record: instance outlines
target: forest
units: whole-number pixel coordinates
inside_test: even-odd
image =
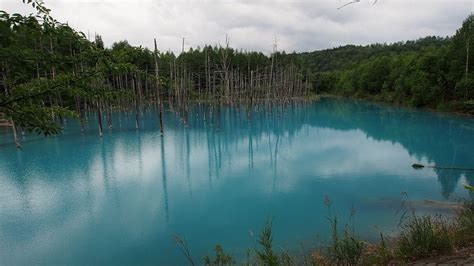
[[[427,37],[414,41],[401,42],[390,44],[377,44],[365,46],[358,46],[350,45],[317,52],[299,54],[300,62],[310,69],[311,73],[315,76],[313,90],[317,93],[334,94],[362,98],[407,106],[420,107],[465,113],[474,113],[474,71],[470,64],[474,56],[470,52],[470,43],[474,36],[474,16],[472,15],[465,19],[460,29],[451,37]]]
[[[473,55],[469,52],[474,15],[468,17],[453,37],[428,37],[413,41],[363,46],[350,45],[311,53],[286,53],[275,48],[269,56],[259,52],[244,51],[231,48],[227,36],[224,44],[185,49],[178,55],[168,51],[158,51],[159,36],[150,36],[150,40],[154,40],[154,49],[131,46],[126,40],[116,42],[110,47],[105,47],[100,34],[90,40],[86,35],[51,17],[50,11],[41,1],[25,0],[26,4],[32,5],[38,13],[27,16],[0,11],[0,118],[2,123],[12,126],[16,144],[20,146],[17,135],[29,132],[47,135],[61,133],[64,117],[73,116],[81,121],[81,131],[84,132],[84,121],[86,116],[94,114],[98,121],[99,135],[102,136],[104,127],[113,128],[112,113],[119,110],[134,112],[138,129],[141,109],[154,105],[159,111],[161,133],[164,127],[163,114],[166,105],[181,118],[183,124],[187,124],[189,104],[192,100],[206,103],[206,110],[211,126],[220,127],[220,107],[226,105],[246,106],[249,114],[253,107],[264,106],[270,111],[274,104],[286,104],[297,99],[303,99],[315,94],[343,95],[416,107],[423,107],[467,113],[474,113],[474,70],[469,65]]]
[[[1,75],[0,114],[3,122],[12,126],[16,144],[20,146],[17,135],[24,132],[33,132],[46,135],[61,133],[64,117],[75,116],[81,121],[81,131],[84,131],[84,120],[87,115],[96,114],[98,122],[99,135],[102,136],[104,127],[113,128],[111,113],[115,111],[133,111],[136,116],[136,126],[138,129],[141,110],[150,106],[156,106],[159,111],[161,133],[164,126],[162,119],[165,104],[182,119],[183,124],[187,123],[188,107],[190,100],[206,102],[211,126],[220,127],[220,108],[224,105],[245,105],[249,111],[255,106],[264,105],[270,109],[273,103],[284,103],[308,95],[310,88],[310,74],[297,64],[295,55],[288,55],[275,51],[269,56],[259,52],[240,51],[230,47],[228,37],[224,44],[193,48],[179,54],[157,51],[158,38],[154,40],[154,50],[129,45],[127,41],[116,42],[109,48],[105,48],[101,36],[97,35],[91,40],[83,33],[55,20],[41,1],[28,0],[26,4],[30,4],[38,10],[36,15],[9,14],[4,11],[0,11],[0,65]]]

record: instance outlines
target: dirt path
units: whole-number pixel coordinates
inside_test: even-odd
[[[474,265],[474,246],[472,247],[466,248],[456,251],[454,254],[435,258],[424,259],[410,264],[408,265],[417,265],[415,266],[427,265]]]

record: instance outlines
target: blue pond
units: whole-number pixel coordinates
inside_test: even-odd
[[[221,129],[211,128],[203,106],[194,106],[191,111],[187,128],[169,111],[165,114],[165,135],[160,137],[156,112],[150,109],[143,112],[139,131],[135,129],[134,113],[115,113],[113,120],[114,126],[99,139],[94,115],[88,119],[86,134],[81,136],[77,120],[67,121],[64,134],[54,137],[25,136],[22,141],[23,149],[15,150],[10,129],[2,129],[0,144],[0,264],[77,264],[153,264],[166,265],[187,264],[172,237],[176,235],[186,239],[195,261],[211,253],[216,242],[237,258],[244,258],[247,249],[255,247],[258,235],[268,217],[272,217],[275,246],[298,252],[301,243],[308,249],[328,239],[328,207],[322,203],[326,195],[332,200],[331,211],[344,223],[355,208],[355,232],[365,240],[375,240],[380,232],[392,234],[397,232],[403,191],[407,193],[418,212],[450,215],[452,211],[445,202],[453,202],[469,196],[463,188],[464,183],[474,184],[474,172],[426,168],[416,171],[410,166],[414,163],[443,166],[474,167],[474,118],[390,107],[351,100],[323,99],[315,103],[275,107],[270,111],[254,109],[249,122],[245,110],[236,108],[223,108]]]

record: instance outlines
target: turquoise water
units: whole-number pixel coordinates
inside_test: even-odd
[[[217,242],[237,258],[243,258],[247,249],[255,247],[255,241],[268,216],[273,218],[275,247],[298,252],[301,242],[307,249],[327,239],[329,227],[325,218],[329,211],[322,201],[327,194],[332,200],[332,211],[346,222],[352,208],[356,209],[355,225],[357,234],[367,240],[372,240],[382,231],[389,234],[397,231],[403,192],[407,192],[415,207],[421,214],[438,212],[449,215],[451,211],[436,204],[426,204],[425,200],[438,201],[454,201],[468,196],[462,187],[465,183],[474,184],[474,172],[451,171],[430,169],[414,170],[410,165],[416,162],[433,165],[474,167],[474,122],[472,118],[395,108],[347,100],[325,99],[313,104],[274,108],[271,113],[263,110],[255,110],[249,123],[244,109],[223,108],[221,131],[209,127],[209,119],[204,120],[200,107],[194,106],[189,119],[189,126],[185,127],[168,111],[165,116],[165,136],[160,138],[156,114],[152,109],[143,113],[140,131],[134,128],[134,114],[114,114],[114,129],[106,131],[102,139],[98,137],[95,120],[91,116],[85,135],[81,135],[77,121],[68,121],[64,135],[50,138],[28,136],[23,139],[23,150],[15,150],[9,130],[2,130],[0,147],[0,265],[19,264],[152,264],[167,265],[186,264],[171,236],[178,235],[186,239],[195,261],[210,253]]]

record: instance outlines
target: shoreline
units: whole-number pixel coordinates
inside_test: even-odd
[[[365,97],[349,96],[334,94],[316,94],[321,98],[330,98],[343,99],[359,101],[374,104],[381,105],[387,107],[394,107],[414,111],[425,111],[433,113],[451,115],[459,116],[463,117],[474,118],[474,113],[470,113],[457,111],[443,110],[430,107],[415,107],[407,105],[394,103],[383,101],[367,98]]]

